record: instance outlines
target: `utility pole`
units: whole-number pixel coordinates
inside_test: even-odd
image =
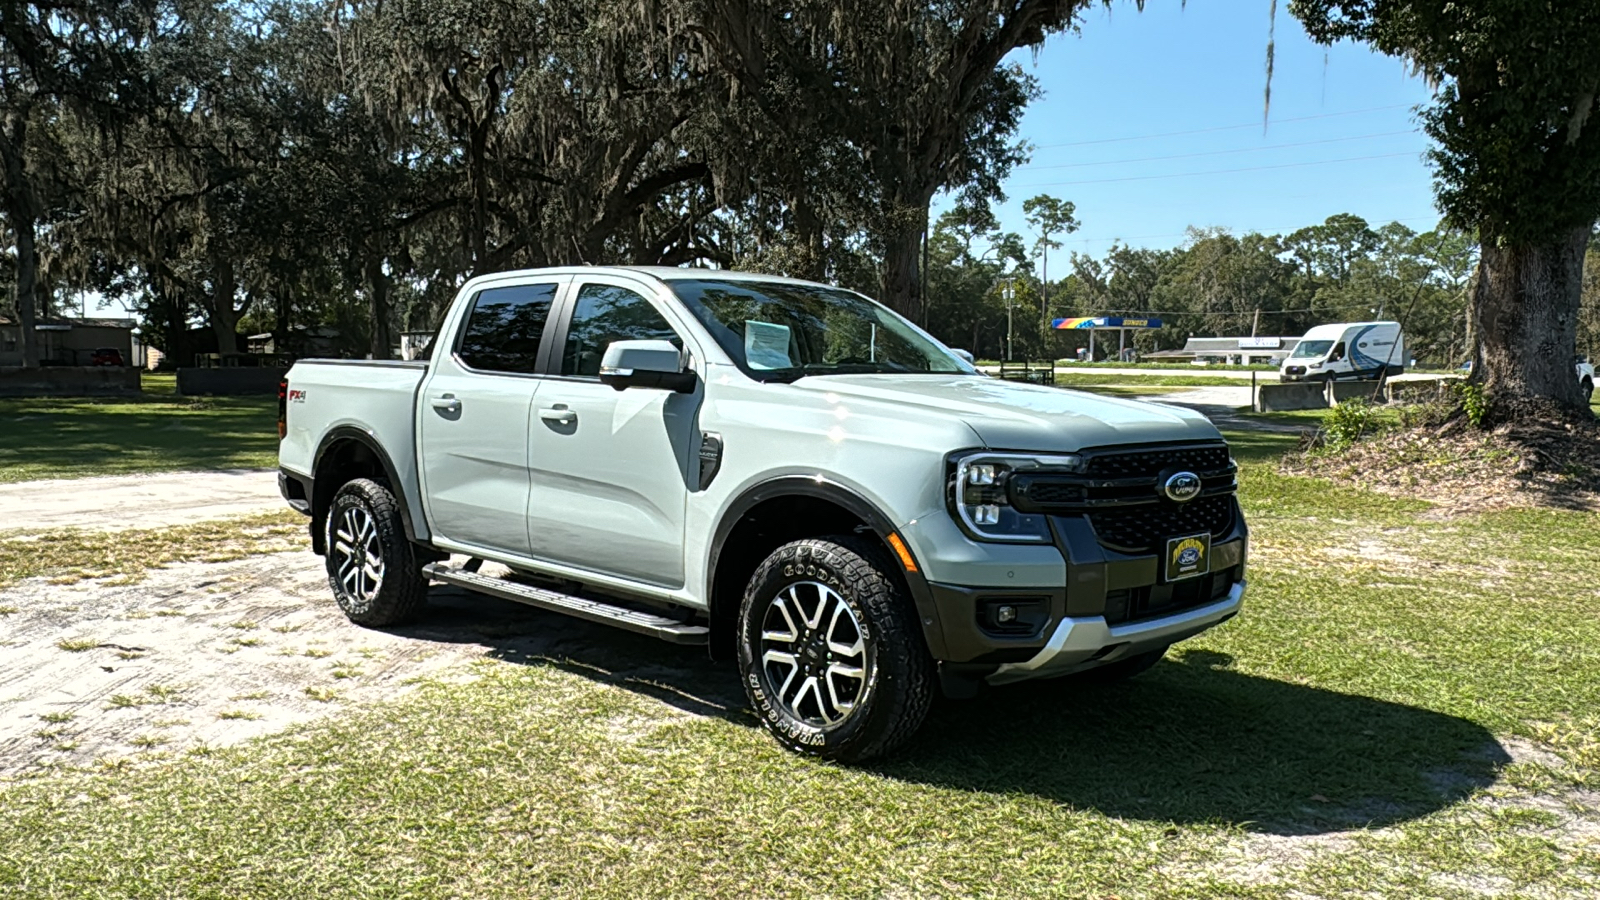
[[[1013,333],[1013,315],[1015,292],[1014,283],[1010,278],[1002,282],[1002,297],[1006,307],[1007,317],[1006,358],[1007,362],[1012,361]]]
[[[1048,335],[1050,324],[1048,310],[1048,247],[1045,247],[1042,257],[1041,297],[1041,330]]]
[[[1254,317],[1251,334],[1251,337],[1255,337],[1258,335],[1259,323],[1261,311],[1259,305],[1254,312]]]

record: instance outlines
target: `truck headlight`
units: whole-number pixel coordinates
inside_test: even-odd
[[[978,451],[952,458],[948,489],[948,499],[952,514],[970,536],[978,540],[1016,542],[1048,542],[1051,538],[1046,515],[1019,512],[1012,506],[1009,496],[1009,481],[1015,473],[1050,471],[1076,473],[1082,470],[1082,458],[1075,455],[1010,454]]]

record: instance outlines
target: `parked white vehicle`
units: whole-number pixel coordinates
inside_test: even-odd
[[[1170,645],[1232,618],[1242,606],[1247,539],[1229,447],[1206,417],[1186,409],[993,379],[889,309],[848,290],[773,276],[702,270],[583,267],[497,274],[469,280],[446,316],[428,362],[301,361],[286,375],[280,483],[287,502],[310,516],[313,550],[324,555],[333,596],[352,621],[388,627],[419,614],[431,579],[680,643],[705,645],[736,662],[752,707],[779,741],[797,752],[854,761],[890,751],[917,731],[937,687],[957,696],[979,686],[1093,670],[1102,678],[1128,677],[1155,665]],[[479,571],[485,560],[510,568],[514,578]]]
[[[1280,380],[1286,382],[1366,379],[1373,380],[1403,373],[1407,358],[1403,335],[1398,322],[1360,322],[1322,325],[1310,329],[1280,365]]]
[[[1580,358],[1576,364],[1577,377],[1586,403],[1591,402],[1595,387],[1596,371],[1594,365],[1584,358]]]

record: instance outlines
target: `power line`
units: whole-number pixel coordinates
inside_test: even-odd
[[[1047,149],[1151,139],[1199,134],[1259,127],[1261,123],[1257,121],[1238,125],[1218,126],[1191,130],[1072,142],[1039,145],[1035,145],[1035,149]],[[1397,104],[1393,105],[1275,120],[1279,124],[1346,116],[1411,107],[1414,104]]]
[[[1415,157],[1419,154],[1412,152],[1402,152],[1326,160],[1247,167],[1231,169],[1100,179],[1012,185],[1012,187],[1025,189],[1139,181],[1198,176],[1206,176],[1311,166],[1402,157]]]
[[[1189,231],[1184,232],[1148,235],[1122,236],[1107,238],[1063,238],[1061,243],[1068,244],[1075,243],[1120,242],[1139,240],[1152,240],[1161,238],[1188,237]],[[1244,234],[1254,233],[1266,235],[1304,227],[1301,225],[1272,228],[1227,228],[1230,232]],[[1406,217],[1373,217],[1372,221],[1391,222],[1404,222],[1430,220],[1437,221],[1441,216],[1435,214]]]
[[[1401,135],[1414,135],[1418,133],[1415,129],[1345,137],[1243,148],[1161,156],[1063,164],[1040,165],[1028,164],[1016,167],[1020,170],[1025,169],[1030,171],[1137,163],[1245,153],[1346,142]]]

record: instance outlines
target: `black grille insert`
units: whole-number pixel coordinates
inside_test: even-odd
[[[1155,550],[1168,538],[1204,533],[1219,537],[1225,534],[1233,525],[1235,502],[1231,493],[1199,498],[1183,505],[1169,502],[1110,508],[1089,512],[1088,518],[1100,542],[1115,549],[1140,553]]]
[[[1236,579],[1236,567],[1230,567],[1214,573],[1170,584],[1147,586],[1129,589],[1115,589],[1107,592],[1104,616],[1108,624],[1113,625],[1170,615],[1225,598]]]
[[[1201,473],[1230,469],[1229,449],[1224,445],[1199,446],[1177,447],[1128,452],[1110,452],[1091,455],[1087,461],[1087,472],[1091,477],[1110,478],[1155,477],[1168,469],[1178,469]]]

